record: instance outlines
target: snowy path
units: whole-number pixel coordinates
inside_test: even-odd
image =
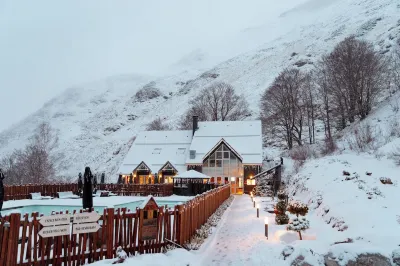
[[[271,265],[278,259],[267,255],[272,253],[273,244],[274,240],[267,240],[264,234],[264,218],[268,216],[272,217],[272,215],[264,211],[260,210],[260,218],[256,218],[256,210],[253,206],[249,195],[237,195],[230,207],[225,213],[216,231],[213,236],[211,241],[205,243],[199,251],[204,255],[201,265]],[[272,237],[274,232],[271,229],[270,236]],[[265,202],[261,205],[265,207]]]

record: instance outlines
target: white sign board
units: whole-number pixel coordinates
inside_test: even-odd
[[[67,235],[70,235],[71,229],[70,225],[69,224],[67,225],[61,225],[55,226],[45,227],[40,230],[38,234],[42,237],[44,238],[51,237]]]
[[[100,216],[97,212],[89,212],[85,213],[78,213],[74,214],[73,219],[73,223],[87,223],[96,222],[99,220]]]
[[[83,224],[74,224],[73,227],[73,233],[75,234],[90,233],[97,232],[100,228],[99,224],[97,223],[87,223]]]
[[[70,222],[70,214],[61,214],[57,215],[54,215],[41,217],[39,221],[40,224],[44,226],[62,225],[69,224]]]

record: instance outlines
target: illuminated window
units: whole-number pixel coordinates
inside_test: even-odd
[[[203,167],[202,172],[207,175],[212,176],[230,176],[239,177],[242,168],[242,164],[233,152],[230,152],[229,148],[223,144],[203,162]]]

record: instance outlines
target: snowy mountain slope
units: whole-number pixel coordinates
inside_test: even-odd
[[[159,116],[174,126],[187,107],[187,103],[202,88],[216,81],[224,81],[232,84],[238,92],[243,94],[249,102],[253,114],[250,119],[257,118],[259,110],[259,96],[283,68],[293,66],[304,69],[312,67],[321,55],[332,49],[334,45],[347,36],[353,34],[373,42],[380,51],[387,52],[400,37],[400,23],[397,15],[400,11],[400,5],[394,0],[360,0],[354,1],[346,0],[302,1],[272,21],[266,17],[266,24],[250,28],[235,35],[230,35],[226,40],[196,50],[172,66],[165,77],[150,77],[131,75],[116,77],[68,89],[62,94],[46,104],[38,111],[13,127],[0,134],[0,153],[5,154],[24,145],[38,123],[42,121],[48,121],[60,132],[60,144],[57,151],[62,155],[60,175],[75,176],[88,164],[96,171],[104,171],[115,180],[117,169],[128,150],[132,139],[150,121]],[[134,101],[134,94],[146,84],[161,89],[163,96],[143,102]],[[215,62],[229,59],[211,67]],[[232,54],[240,55],[231,58]]]
[[[390,258],[393,250],[398,249],[400,232],[400,214],[398,206],[400,199],[399,189],[400,181],[399,175],[400,155],[400,114],[396,107],[400,102],[400,92],[396,92],[393,96],[382,101],[377,107],[365,120],[357,122],[344,130],[337,142],[339,150],[328,156],[307,160],[297,173],[291,171],[291,161],[287,159],[285,175],[290,181],[289,192],[291,198],[308,204],[310,210],[308,215],[312,222],[310,230],[317,234],[317,241],[326,246],[320,250],[326,253],[327,246],[332,253],[332,257],[339,259],[340,265],[345,265],[346,261],[353,258],[362,253],[379,253]],[[372,141],[362,150],[351,148],[351,140],[355,138],[355,130],[363,130],[368,124],[371,128]],[[330,226],[330,228],[319,231],[312,225],[321,222]],[[351,243],[334,244],[334,242],[346,241],[351,238]],[[349,173],[345,176],[344,171]]]

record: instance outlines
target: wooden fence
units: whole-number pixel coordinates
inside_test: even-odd
[[[5,185],[5,201],[10,200],[30,199],[30,193],[35,193],[40,192],[42,196],[47,196],[58,197],[57,192],[71,191],[75,194],[78,194],[78,184],[51,184],[47,185],[15,185],[9,186]],[[108,190],[118,195],[131,196],[137,195],[142,196],[152,195],[159,196],[169,196],[173,194],[173,184],[148,184],[144,185],[132,184],[97,184],[97,189],[104,190]]]
[[[105,209],[98,222],[101,226],[100,230],[95,233],[73,234],[66,236],[43,238],[37,234],[43,228],[39,222],[40,218],[39,213],[21,215],[17,213],[6,216],[0,224],[0,266],[45,265],[66,265],[70,266],[81,265],[104,259],[114,258],[117,247],[121,246],[126,252],[132,255],[147,253],[158,253],[168,244],[172,241],[180,245],[187,243],[195,233],[230,195],[230,188],[228,184],[204,193],[183,204],[170,209],[159,207],[157,218],[157,238],[153,240],[141,241],[139,237],[140,233],[140,210],[138,209],[134,212],[128,212],[126,208],[118,209]],[[7,227],[5,221],[10,222]]]

